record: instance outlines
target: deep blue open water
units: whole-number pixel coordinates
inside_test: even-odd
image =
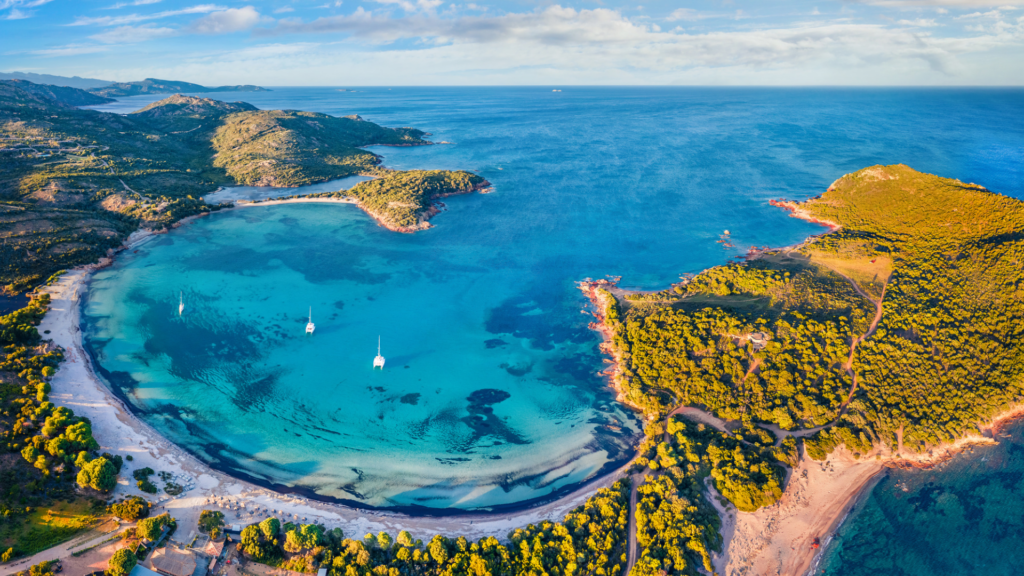
[[[375,149],[391,168],[474,169],[494,184],[494,194],[452,197],[430,230],[410,235],[387,232],[353,206],[313,204],[247,208],[216,214],[147,243],[95,277],[85,311],[88,344],[115,386],[147,421],[212,465],[272,486],[376,506],[452,508],[516,507],[557,494],[628,460],[639,422],[615,402],[598,372],[606,367],[574,281],[620,274],[626,287],[656,288],[745,252],[751,246],[792,244],[821,229],[767,205],[772,198],[802,199],[819,194],[841,175],[875,164],[905,163],[919,170],[973,182],[1008,195],[1024,197],[1024,90],[661,88],[571,88],[557,93],[545,88],[510,88],[366,88],[352,93],[325,88],[278,88],[271,92],[207,95],[268,108],[293,108],[339,115],[356,114],[385,126],[415,126],[452,145]],[[100,109],[129,112],[159,98],[139,96]],[[388,365],[383,372],[370,370],[379,334]],[[311,338],[301,334],[310,305],[318,328]],[[716,242],[729,229],[735,249]],[[179,292],[184,294],[186,313],[177,317]]]

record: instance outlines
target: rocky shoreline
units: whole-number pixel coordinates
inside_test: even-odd
[[[721,576],[758,576],[764,574],[802,576],[821,559],[830,537],[849,515],[851,505],[877,483],[886,468],[913,469],[933,469],[975,446],[996,444],[1000,429],[1008,423],[1024,418],[1024,404],[1009,407],[978,426],[981,433],[963,437],[951,443],[942,443],[921,454],[904,452],[901,447],[894,453],[884,446],[877,446],[869,453],[856,459],[843,445],[839,447],[823,462],[813,461],[805,453],[790,475],[782,497],[778,502],[752,513],[738,512],[730,506],[720,509],[726,546],[714,562],[716,570]],[[613,344],[614,329],[607,320],[611,292],[617,290],[618,277],[598,280],[587,279],[576,284],[595,308],[595,321],[588,325],[602,336],[601,349],[613,366],[600,374],[608,377],[619,402],[637,409],[627,398],[622,381],[624,370],[622,354]],[[770,205],[786,209],[794,217],[828,227],[828,235],[842,228],[837,223],[812,217],[800,203],[783,200],[771,200]],[[817,537],[826,544],[817,548],[810,545]]]

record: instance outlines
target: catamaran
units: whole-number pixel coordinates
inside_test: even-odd
[[[380,353],[380,335],[378,338],[378,353],[373,362],[373,369],[379,368],[383,369],[385,364],[385,359]]]
[[[183,299],[183,294],[181,291],[179,294],[180,301],[179,304],[179,316],[181,316],[184,308]]]
[[[309,320],[306,327],[305,332],[307,334],[313,334],[314,330],[315,330],[315,326],[311,319],[311,308],[310,306],[309,315]]]

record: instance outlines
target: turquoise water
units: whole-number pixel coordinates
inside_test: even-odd
[[[373,178],[356,175],[301,187],[269,187],[247,186],[235,186],[223,187],[214,192],[203,196],[203,200],[209,204],[216,204],[241,200],[253,201],[278,198],[301,194],[313,194],[338,191],[344,189],[348,189],[363,181],[371,180]]]
[[[107,376],[157,428],[216,466],[260,481],[377,506],[486,507],[534,499],[587,479],[627,457],[636,429],[632,417],[613,402],[594,372],[602,367],[579,300],[570,292],[523,297],[520,269],[498,265],[488,246],[460,245],[423,253],[421,238],[387,232],[348,204],[295,204],[271,207],[249,207],[215,214],[147,243],[94,276],[86,309],[88,342]],[[382,339],[386,370],[371,370],[378,334]],[[303,334],[310,306],[317,329],[311,337]],[[548,315],[561,319],[556,325],[544,325]]]
[[[263,108],[294,108],[360,116],[387,126],[416,126],[452,146],[374,148],[391,168],[474,169],[493,183],[497,192],[449,198],[431,230],[410,235],[387,232],[352,205],[305,204],[251,207],[216,214],[159,237],[95,276],[84,311],[86,340],[109,379],[147,421],[215,467],[282,489],[376,506],[470,509],[523,506],[572,488],[629,458],[639,423],[616,402],[598,372],[606,368],[575,280],[621,274],[626,287],[656,288],[745,252],[751,246],[792,244],[822,230],[767,205],[773,197],[804,198],[821,193],[837,177],[872,164],[902,162],[924,171],[971,181],[1011,195],[1024,196],[1024,92],[1007,90],[568,89],[560,94],[539,88],[410,88],[344,93],[329,89],[285,88],[266,93],[232,94]],[[383,372],[370,369],[379,333],[387,363]],[[309,305],[318,328],[311,338],[302,334]],[[112,110],[131,111],[154,97],[119,102]],[[737,247],[726,249],[716,242],[725,228]],[[184,292],[185,314],[177,318],[178,292]]]
[[[849,520],[838,531],[833,544],[826,552],[818,573],[838,576],[871,576],[883,574],[890,576],[1007,576],[1021,574],[1019,562],[1024,537],[1024,426],[1019,422],[1006,428],[998,446],[977,447],[934,470],[891,470],[856,507]]]

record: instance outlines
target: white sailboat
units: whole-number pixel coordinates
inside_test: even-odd
[[[179,299],[180,297],[179,306],[179,316],[181,316],[184,308],[183,299],[183,293],[179,291]]]
[[[307,334],[313,334],[314,330],[315,330],[315,326],[311,319],[311,308],[310,306],[309,316],[309,320],[306,327],[305,332]]]
[[[373,369],[379,368],[383,369],[385,364],[385,359],[380,353],[380,337],[378,337],[378,353],[373,362]]]

